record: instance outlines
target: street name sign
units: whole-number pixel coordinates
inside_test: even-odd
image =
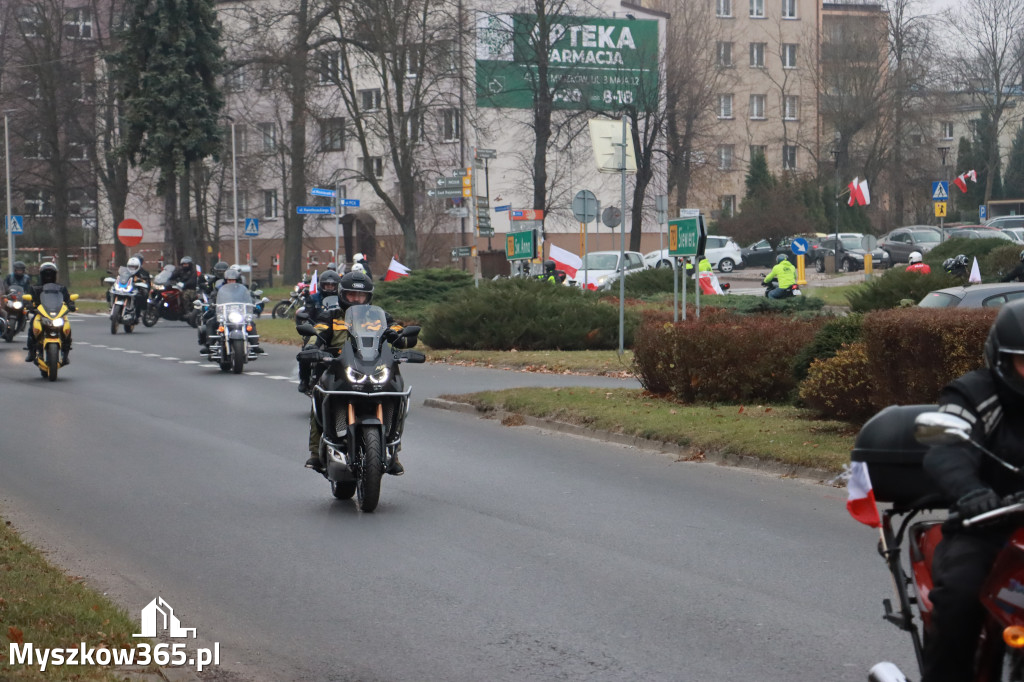
[[[315,196],[326,197],[330,197],[332,198],[336,196],[336,190],[332,189],[327,189],[323,188],[313,187],[310,191],[311,195]]]
[[[536,257],[536,243],[537,245],[536,233],[533,229],[528,231],[516,232],[508,234],[506,240],[506,255],[508,260],[528,260]]]
[[[332,214],[334,211],[333,207],[327,206],[297,206],[296,208],[297,214],[303,215],[310,214]]]

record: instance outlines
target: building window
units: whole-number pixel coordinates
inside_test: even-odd
[[[763,68],[765,64],[765,59],[766,43],[750,43],[750,66],[756,68]]]
[[[39,14],[38,8],[33,5],[20,5],[17,10],[18,31],[26,37],[34,37],[38,35],[41,20]]]
[[[750,160],[752,161],[759,155],[766,158],[766,153],[767,147],[764,145],[750,145]]]
[[[235,125],[235,151],[236,155],[245,155],[248,151],[248,143],[247,126],[243,125]],[[228,132],[228,138],[230,141],[230,129]]]
[[[911,145],[920,146],[923,142],[923,138],[921,134],[913,134],[909,137]]]
[[[733,116],[733,94],[721,94],[719,97],[719,106],[718,117],[721,119],[731,119]]]
[[[91,10],[87,8],[70,9],[65,15],[64,27],[65,37],[72,39],[91,39],[93,36],[93,22]]]
[[[359,91],[360,104],[363,110],[370,111],[380,109],[382,102],[382,94],[380,89],[367,89]]]
[[[263,189],[263,205],[264,203],[263,217],[268,218],[278,218],[278,212],[277,189]]]
[[[228,91],[237,92],[243,91],[246,86],[245,68],[239,67],[225,75],[225,87]]]
[[[734,66],[733,59],[733,42],[718,41],[717,46],[717,51],[718,67],[730,67]]]
[[[796,0],[782,0],[782,17],[785,18],[793,19],[797,18],[797,4]]]
[[[719,198],[719,206],[722,218],[733,216],[735,214],[736,204],[736,199],[735,195],[721,195]]]
[[[954,138],[954,126],[953,122],[940,122],[940,138],[946,140],[950,140]]]
[[[318,76],[318,83],[322,85],[340,83],[343,72],[342,54],[338,51],[326,51],[319,54],[317,78]]]
[[[797,147],[794,145],[783,145],[782,165],[784,170],[797,170]]]
[[[68,142],[68,155],[70,160],[81,161],[88,160],[89,156],[89,140],[82,137],[69,137]]]
[[[259,72],[258,87],[262,90],[267,90],[273,88],[275,84],[275,67],[270,65],[259,65]]]
[[[733,145],[719,145],[717,150],[718,154],[718,166],[719,170],[731,170],[733,167]]]
[[[764,4],[764,0],[750,0],[750,12],[749,16],[753,18],[763,18],[765,15]]]
[[[406,77],[413,78],[418,76],[422,67],[422,53],[419,45],[413,45],[406,48],[405,53],[405,59]]]
[[[360,164],[363,170],[364,177],[383,178],[383,161],[382,157],[373,156],[375,157],[365,157],[360,159]]]
[[[786,120],[799,120],[799,97],[794,95],[785,95],[783,98],[783,118]]]
[[[443,110],[443,128],[442,133],[444,142],[454,142],[459,141],[461,134],[461,114],[460,110],[456,108]]]
[[[25,158],[32,159],[49,159],[51,156],[48,145],[43,142],[42,133],[38,131],[31,131],[25,137],[24,153]]]
[[[276,125],[272,122],[259,123],[259,127],[262,135],[262,148],[264,152],[273,152],[276,148]]]
[[[320,127],[320,142],[322,151],[340,151],[344,150],[344,131],[345,119],[340,118],[333,118],[321,119],[319,123]]]
[[[762,120],[766,118],[765,111],[765,106],[766,96],[762,94],[755,94],[750,96],[750,118],[755,119]]]
[[[51,216],[53,213],[52,200],[52,195],[48,190],[34,189],[25,190],[24,210],[27,215],[36,216]]]
[[[797,64],[797,44],[782,44],[782,64],[784,68],[796,68]]]
[[[435,55],[434,61],[432,65],[438,72],[455,72],[458,68],[458,49],[455,41],[449,40],[437,41],[433,48]]]
[[[721,17],[732,17],[732,0],[716,0],[716,16]]]
[[[409,141],[415,143],[425,138],[425,118],[422,112],[417,111],[409,113],[406,120],[407,134]]]
[[[86,190],[81,188],[71,188],[68,192],[68,212],[71,217],[80,217],[84,215],[91,216],[95,216],[94,207],[95,203],[91,198]]]

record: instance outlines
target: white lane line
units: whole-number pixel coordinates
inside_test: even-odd
[[[125,350],[124,352],[127,354],[141,354],[142,352],[143,351],[135,350]]]
[[[108,347],[109,350],[116,351],[125,351],[126,349],[119,347]]]
[[[163,360],[170,361],[179,361],[180,359],[176,357],[162,357],[159,359]]]
[[[290,381],[290,377],[278,376],[267,376],[266,378],[270,379],[271,380],[279,380]]]
[[[107,346],[102,344],[91,344],[96,348],[107,348]]]
[[[158,357],[162,357],[158,354],[152,353],[148,353],[143,355],[143,357],[151,358]]]
[[[296,384],[296,385],[300,383],[300,381],[296,379],[292,380],[290,380],[291,383]]]
[[[255,371],[250,371],[246,373],[252,376],[266,376],[266,373]]]
[[[197,365],[202,363],[200,361],[192,360],[181,360],[180,359],[179,364],[188,364],[193,365],[193,364]]]

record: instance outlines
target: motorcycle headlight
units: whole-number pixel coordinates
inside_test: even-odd
[[[386,383],[390,376],[390,370],[386,367],[381,367],[370,377],[370,381],[374,384],[379,385]]]
[[[242,324],[245,320],[244,316],[238,312],[230,312],[228,315],[228,322],[232,324]]]
[[[50,324],[54,327],[62,327],[64,324],[64,318],[60,317],[57,317],[52,320]]]
[[[22,309],[23,305],[20,301],[14,301],[12,304],[12,308],[16,310]]]
[[[370,377],[358,371],[351,367],[346,367],[345,374],[349,382],[353,384],[361,384],[366,382]]]

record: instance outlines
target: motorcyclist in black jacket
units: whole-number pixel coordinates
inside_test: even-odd
[[[180,259],[179,266],[173,271],[169,281],[172,283],[180,283],[182,287],[181,297],[183,306],[186,310],[190,309],[195,299],[198,285],[198,275],[193,264],[193,258],[186,256]]]
[[[1020,254],[1020,263],[999,281],[1003,282],[1009,282],[1011,281],[1024,282],[1024,250],[1022,250]]]
[[[296,313],[296,325],[308,322],[314,326],[318,324],[331,325],[332,309],[325,307],[323,303],[324,299],[338,296],[341,278],[335,271],[328,270],[318,281],[318,294],[307,297],[305,306]],[[309,393],[311,386],[310,378],[312,367],[312,361],[299,357],[299,381],[298,392],[303,393]],[[339,304],[344,306],[343,310],[348,307],[339,300]]]
[[[34,310],[39,303],[44,285],[49,284],[56,284],[58,272],[57,266],[51,262],[41,264],[39,272],[40,284],[32,286],[30,290],[26,290],[32,297],[32,309]],[[37,350],[33,333],[30,325],[27,337],[28,354],[24,362],[35,362]],[[65,365],[69,364],[69,354],[71,347],[71,335],[69,331],[62,344],[60,364]],[[74,312],[76,308],[75,303],[70,298],[70,294],[66,286],[60,285],[60,288],[64,302],[70,312]]]
[[[971,679],[974,649],[985,614],[979,600],[980,588],[1012,529],[998,525],[963,528],[957,520],[947,521],[933,561],[934,586],[929,595],[934,610],[926,634],[922,682],[962,681]],[[1024,345],[1024,300],[1003,305],[990,331],[984,349],[985,368],[970,372],[948,384],[940,394],[939,410],[961,418],[971,425],[971,438],[1010,463],[1024,466]],[[960,518],[969,518],[1003,506],[1002,497],[1024,491],[1024,479],[1008,473],[1006,469],[967,444],[932,446],[924,458],[924,467],[955,506]]]
[[[3,281],[4,286],[3,289],[4,291],[8,290],[10,286],[18,286],[22,288],[23,292],[27,293],[32,285],[32,280],[30,275],[26,271],[26,266],[24,262],[19,260],[13,263],[13,272],[8,274]]]

